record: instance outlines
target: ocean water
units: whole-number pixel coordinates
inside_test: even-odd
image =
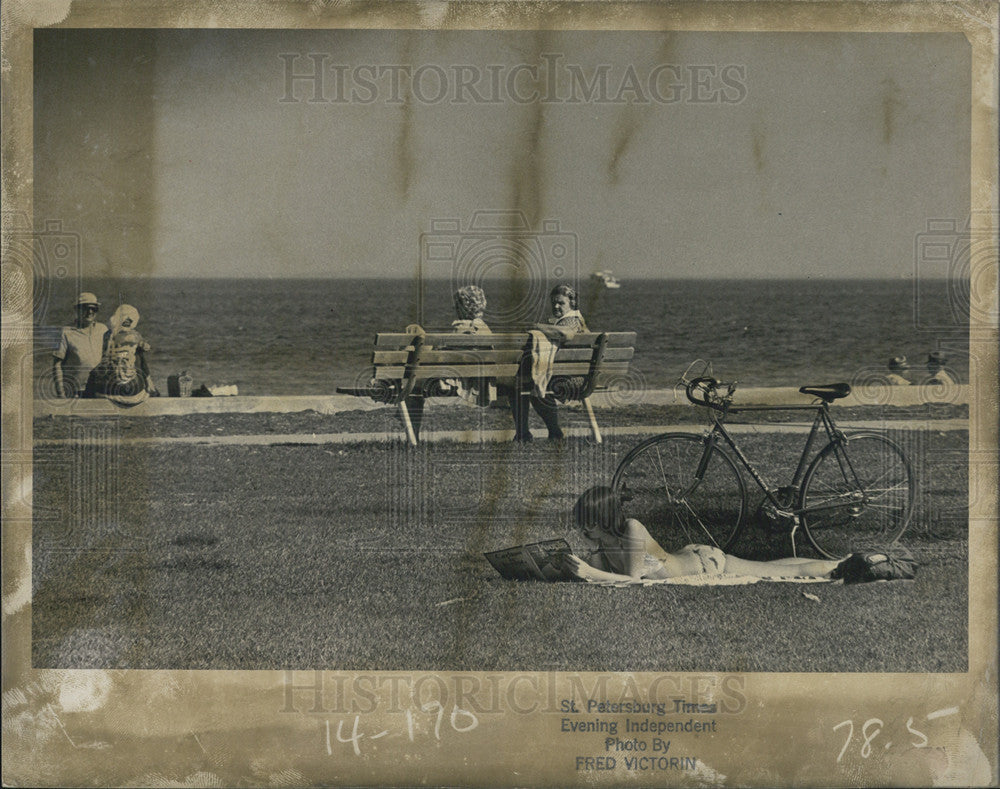
[[[626,280],[618,291],[588,281],[581,288],[580,308],[593,331],[635,330],[638,334],[630,387],[669,388],[694,359],[710,360],[716,377],[750,386],[786,386],[841,381],[860,383],[882,373],[890,356],[906,355],[920,373],[929,350],[946,350],[951,371],[960,382],[968,381],[968,309],[961,290],[948,281],[870,280],[802,280]],[[246,395],[332,394],[337,386],[359,385],[368,379],[374,333],[398,330],[418,321],[427,328],[447,328],[454,317],[451,281],[322,279],[318,280],[147,279],[130,281],[89,279],[81,284],[103,300],[99,319],[106,323],[116,305],[124,301],[138,308],[142,316],[138,327],[153,349],[149,358],[155,382],[165,392],[167,375],[186,369],[198,384],[235,384]],[[482,281],[489,300],[486,320],[494,328],[524,326],[547,316],[547,282]],[[72,322],[76,282],[46,282],[35,329],[36,353],[44,355],[62,324]]]

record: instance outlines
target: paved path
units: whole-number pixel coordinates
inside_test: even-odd
[[[247,396],[192,398],[152,398],[139,405],[127,408],[119,407],[104,399],[78,400],[36,400],[32,411],[35,417],[51,416],[98,417],[111,415],[148,416],[181,415],[195,413],[289,413],[307,411],[330,414],[361,410],[373,410],[387,407],[368,398],[343,395],[301,395],[297,396]],[[871,385],[857,384],[849,397],[837,401],[838,406],[912,406],[926,403],[965,404],[969,402],[969,385],[955,385],[950,387],[896,386],[880,385],[877,378]],[[669,406],[674,405],[692,406],[685,398],[683,392],[666,389],[645,389],[620,393],[598,392],[591,397],[594,408],[613,408],[620,404]],[[813,398],[801,395],[795,387],[741,387],[736,393],[734,405],[808,404]],[[428,404],[434,407],[449,407],[462,405],[460,398],[435,398]]]
[[[88,444],[153,445],[188,444],[203,445],[310,445],[345,444],[363,442],[401,442],[406,440],[400,429],[392,432],[340,433],[314,433],[145,437],[113,437],[86,440]],[[921,420],[839,421],[837,425],[845,429],[964,431],[970,427],[967,419],[928,419]],[[471,443],[509,441],[513,438],[513,430],[476,430],[459,431],[427,431],[420,440],[430,443],[444,441]],[[698,434],[707,430],[703,425],[656,425],[602,428],[603,436],[630,435],[642,436],[668,432],[684,432]],[[804,433],[810,427],[810,423],[727,424],[727,429],[734,434],[771,433]],[[79,439],[60,438],[37,440],[35,446],[51,446],[79,444]],[[565,431],[567,435],[577,437],[590,437],[590,430],[585,428],[572,428]],[[545,443],[544,437],[536,440]]]

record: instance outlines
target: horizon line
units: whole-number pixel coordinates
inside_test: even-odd
[[[114,275],[104,274],[80,277],[79,281],[96,280],[178,280],[211,281],[230,280],[263,281],[382,280],[433,281],[441,282],[454,280],[449,276],[437,276],[420,278],[403,275],[324,275],[302,275],[286,276],[260,275],[252,276],[232,275],[204,276],[184,274],[174,275],[156,275],[136,273]],[[800,276],[778,275],[744,276],[687,276],[683,275],[661,276],[644,275],[631,277],[617,277],[620,283],[647,281],[805,281],[884,281],[901,282],[932,281],[948,282],[956,278],[951,276],[907,275],[857,276]],[[479,281],[489,282],[520,281],[507,277],[483,277]],[[572,277],[538,277],[531,280],[572,280]],[[62,281],[67,278],[43,276],[44,281]],[[593,278],[589,274],[577,278],[589,281]]]

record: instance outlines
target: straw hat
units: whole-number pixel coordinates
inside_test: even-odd
[[[895,356],[888,363],[888,369],[895,371],[905,371],[911,369],[905,356]]]
[[[76,306],[91,305],[100,306],[100,303],[96,295],[90,292],[81,292],[76,302]]]

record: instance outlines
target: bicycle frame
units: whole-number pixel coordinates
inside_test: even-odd
[[[823,402],[804,405],[771,405],[726,407],[721,419],[714,409],[712,413],[713,425],[706,437],[706,448],[696,472],[696,479],[701,479],[705,471],[711,452],[720,436],[766,496],[767,500],[781,513],[791,516],[800,514],[807,510],[789,509],[787,504],[778,500],[774,494],[779,489],[768,483],[743,452],[725,426],[724,417],[729,413],[806,410],[815,412],[815,417],[791,481],[786,487],[796,488],[800,486],[810,459],[810,455],[822,428],[830,442],[843,442],[846,436],[836,425],[830,416],[828,403]]]
[[[791,538],[794,557],[796,534],[801,527],[815,550],[830,559],[841,558],[864,540],[899,537],[912,516],[916,487],[914,470],[899,445],[879,431],[862,430],[848,434],[836,424],[830,405],[851,393],[849,384],[841,383],[799,388],[799,392],[816,398],[810,402],[760,405],[733,404],[735,383],[721,383],[707,376],[682,381],[688,401],[711,411],[709,427],[699,436],[683,432],[668,432],[645,439],[628,452],[615,470],[613,485],[631,516],[661,525],[672,544],[683,538],[691,542],[688,526],[705,531],[712,544],[725,548],[734,543],[747,520],[748,506],[760,505],[754,518],[770,531],[785,531]],[[782,457],[779,485],[772,484],[741,448],[726,424],[729,414],[765,413],[773,411],[810,412],[812,425],[798,423],[793,431],[801,451],[789,480],[783,467],[794,460],[783,444],[772,448]],[[747,473],[764,495],[758,498],[748,494]]]

